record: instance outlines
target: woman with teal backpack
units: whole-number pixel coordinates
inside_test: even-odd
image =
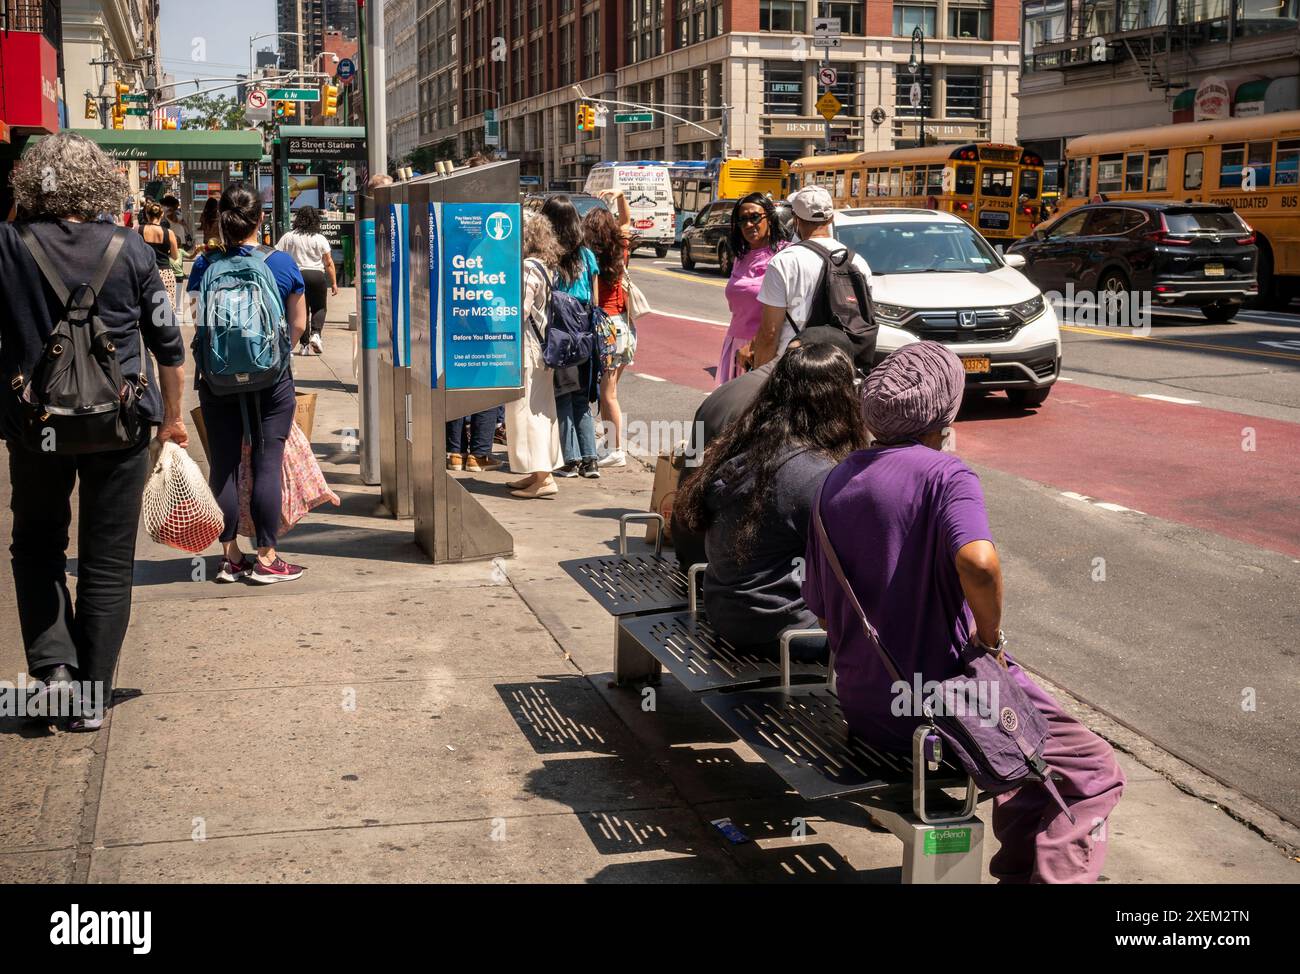
[[[196,383],[209,449],[209,484],[224,515],[223,556],[217,582],[247,581],[262,584],[298,579],[304,569],[284,562],[275,551],[282,510],[282,467],[284,451],[296,408],[295,388],[287,349],[299,342],[307,326],[304,279],[292,256],[259,245],[262,210],[259,195],[238,183],[225,189],[219,204],[222,250],[198,256],[187,282],[199,334],[196,338]],[[234,392],[231,377],[218,369],[209,350],[221,344],[205,330],[218,324],[219,291],[213,285],[239,257],[262,259],[276,289],[265,306],[280,318],[277,328],[289,330],[279,354],[272,354],[275,371],[250,392]],[[250,511],[256,534],[257,557],[250,560],[240,550],[238,542],[239,506],[237,478],[246,428],[252,441],[253,488]]]

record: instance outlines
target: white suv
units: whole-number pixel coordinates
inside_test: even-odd
[[[968,388],[1004,390],[1016,406],[1039,406],[1047,397],[1059,374],[1061,347],[1059,327],[1054,308],[1020,271],[1025,259],[1012,255],[1003,258],[967,223],[950,213],[910,208],[856,208],[835,212],[833,234],[865,259],[872,270],[871,293],[878,326],[876,361],[903,345],[923,339],[938,341],[953,350],[965,363]]]

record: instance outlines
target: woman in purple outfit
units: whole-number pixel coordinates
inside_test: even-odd
[[[955,455],[941,452],[943,430],[956,417],[966,379],[961,362],[952,351],[932,341],[905,345],[875,367],[865,383],[864,418],[876,441],[872,448],[851,454],[826,477],[820,499],[819,514],[857,600],[906,677],[916,673],[921,682],[946,680],[960,672],[963,652],[1004,650],[1002,575],[978,476]],[[996,797],[992,822],[1001,847],[990,863],[990,873],[1003,882],[1093,883],[1100,875],[1107,849],[1106,821],[1122,795],[1125,779],[1110,745],[1070,715],[1007,655],[1005,666],[1047,720],[1049,731],[1043,757],[1059,778],[1057,788],[1076,820],[1069,821],[1042,786],[1028,785]],[[895,712],[896,687],[827,560],[816,531],[810,531],[803,594],[806,606],[824,622],[834,654],[838,697],[851,730],[879,747],[906,752],[920,717]]]
[[[729,244],[735,259],[731,275],[725,291],[732,317],[722,348],[716,375],[716,385],[721,385],[745,371],[742,363],[749,358],[748,346],[757,333],[761,322],[762,307],[757,298],[768,262],[788,241],[769,196],[755,192],[739,200],[732,211]],[[739,353],[742,364],[737,363]]]

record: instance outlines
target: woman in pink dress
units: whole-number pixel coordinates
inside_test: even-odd
[[[759,330],[762,308],[757,299],[768,261],[788,243],[770,196],[755,192],[739,200],[732,211],[729,245],[736,259],[725,291],[731,313],[731,322],[724,340],[715,383],[720,386],[745,370],[737,364],[737,353],[747,348]]]

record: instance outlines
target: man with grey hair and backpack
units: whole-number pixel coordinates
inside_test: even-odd
[[[827,326],[846,331],[854,347],[854,363],[861,372],[869,371],[875,351],[876,327],[870,307],[870,269],[865,260],[832,236],[833,202],[829,193],[821,186],[809,186],[791,195],[790,201],[800,242],[776,254],[768,264],[758,298],[762,311],[760,328],[752,344],[752,367],[756,368],[778,357],[797,333],[806,327]]]

